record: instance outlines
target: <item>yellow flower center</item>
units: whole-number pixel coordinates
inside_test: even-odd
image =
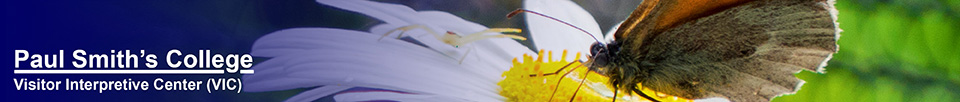
[[[512,102],[540,102],[549,101],[564,102],[568,101],[589,102],[608,102],[612,101],[614,95],[612,86],[608,82],[609,78],[592,72],[588,72],[588,68],[584,67],[581,63],[566,61],[567,50],[563,50],[562,57],[557,60],[551,59],[552,51],[545,52],[541,50],[535,59],[531,56],[525,54],[521,62],[516,58],[513,59],[513,67],[502,74],[503,80],[497,83],[501,87],[500,94]],[[663,94],[654,94],[658,92],[647,89],[642,89],[643,92],[663,102],[691,102],[691,100],[670,96]],[[619,91],[616,96],[617,102],[633,102],[650,101],[638,96],[636,93],[631,94],[627,94],[623,91]],[[575,59],[580,59],[581,52],[577,52]],[[561,78],[566,73],[570,71],[574,71],[569,74]],[[569,64],[568,68],[562,68]],[[546,59],[542,58],[545,56],[549,57]]]

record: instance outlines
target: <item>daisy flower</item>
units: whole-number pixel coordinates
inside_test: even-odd
[[[277,31],[261,37],[254,43],[251,54],[255,56],[271,58],[254,66],[258,73],[244,76],[246,92],[255,92],[285,90],[303,88],[312,88],[288,99],[287,101],[310,101],[331,95],[338,101],[398,100],[403,101],[429,100],[434,101],[494,101],[505,100],[498,93],[496,82],[502,79],[500,75],[510,67],[512,58],[534,53],[510,38],[494,38],[478,40],[459,46],[453,46],[440,40],[428,32],[448,32],[462,36],[475,33],[484,33],[484,35],[498,35],[499,32],[489,32],[489,28],[463,19],[449,13],[437,11],[416,11],[406,6],[361,0],[317,0],[321,4],[358,13],[378,19],[386,23],[372,27],[368,32],[352,30],[331,28],[293,28]],[[343,91],[358,88],[375,89],[366,91]],[[393,31],[400,28],[415,26],[423,26],[401,31]],[[393,33],[382,39],[384,34]]]
[[[582,60],[587,56],[582,54],[595,40],[568,26],[552,25],[559,22],[545,20],[536,16],[526,16],[536,46],[544,51],[535,52],[514,41],[523,37],[500,34],[520,32],[516,29],[502,28],[490,28],[463,19],[449,13],[438,11],[417,11],[402,5],[360,0],[317,0],[318,3],[368,16],[384,22],[366,31],[332,28],[290,28],[268,34],[258,39],[252,47],[252,55],[269,59],[256,65],[257,74],[243,76],[245,82],[244,89],[248,92],[276,91],[303,88],[309,89],[289,98],[285,101],[313,101],[323,97],[332,97],[337,101],[378,101],[382,100],[401,101],[522,101],[530,99],[545,99],[559,101],[564,101],[576,94],[581,94],[574,99],[586,101],[614,99],[612,93],[603,76],[579,77],[589,73],[584,68],[563,78],[558,75],[546,75],[542,74],[555,71],[574,60]],[[528,0],[524,2],[526,8],[539,11],[585,29],[595,35],[600,32],[596,23],[586,11],[569,1]],[[636,100],[636,97],[620,94],[617,99]],[[580,81],[588,82],[582,89],[569,89],[580,85]],[[544,96],[556,89],[558,94],[552,98]],[[563,84],[552,84],[562,79]],[[552,51],[564,51],[553,55]]]

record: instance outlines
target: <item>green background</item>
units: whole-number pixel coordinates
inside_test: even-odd
[[[960,0],[886,0],[874,1],[838,1],[836,6],[840,13],[838,21],[842,30],[839,42],[840,48],[826,68],[826,73],[820,74],[809,72],[802,72],[796,75],[807,82],[797,94],[784,96],[773,99],[778,102],[843,101],[889,102],[910,101],[928,102],[945,101],[960,102],[960,40],[960,26],[958,18],[958,10],[960,10]]]

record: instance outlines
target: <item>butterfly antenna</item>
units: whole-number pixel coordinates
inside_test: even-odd
[[[518,8],[518,9],[513,11],[507,15],[507,18],[511,18],[516,15],[524,12],[533,14],[551,19],[552,20],[562,23],[566,25],[574,28],[586,34],[587,34],[599,43],[603,44],[603,42],[602,42],[593,34],[579,27],[573,25],[569,23],[553,17],[538,12],[522,9]]]

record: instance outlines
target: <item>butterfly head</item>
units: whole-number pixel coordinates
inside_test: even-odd
[[[620,47],[619,43],[613,42],[605,44],[603,43],[595,43],[591,45],[590,51],[591,53],[589,57],[591,58],[588,65],[587,66],[592,70],[605,75],[610,75],[606,73],[608,72],[612,72],[607,68],[612,68],[613,63],[618,62],[615,57],[618,53],[620,51]]]
[[[595,43],[591,46],[590,51],[590,59],[585,64],[589,69],[595,72],[604,76],[610,77],[609,82],[615,87],[619,89],[631,91],[636,91],[635,85],[640,82],[633,79],[642,74],[638,72],[639,68],[624,66],[630,61],[625,61],[621,52],[621,44],[615,41],[609,43]],[[648,99],[652,99],[653,98],[644,97]]]

